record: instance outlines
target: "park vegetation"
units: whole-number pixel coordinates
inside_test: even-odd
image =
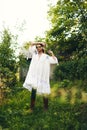
[[[51,25],[50,29],[46,31],[46,34],[45,38],[36,37],[35,41],[45,41],[47,44],[46,52],[50,49],[54,52],[57,57],[59,61],[59,65],[56,66],[54,70],[53,76],[51,80],[51,93],[49,96],[49,110],[45,113],[43,109],[43,104],[42,97],[38,94],[36,101],[36,105],[35,109],[33,113],[26,113],[29,108],[30,98],[30,92],[23,88],[23,81],[25,80],[20,78],[20,70],[21,66],[25,68],[29,66],[25,56],[21,54],[17,56],[14,54],[17,50],[17,37],[12,34],[9,29],[4,29],[2,32],[0,44],[0,130],[87,130],[87,0],[58,0],[55,6],[49,5],[48,18]]]

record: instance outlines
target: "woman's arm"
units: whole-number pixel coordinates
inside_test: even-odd
[[[54,58],[55,59],[56,58],[53,52],[54,51],[49,50],[48,53],[48,54]]]
[[[54,55],[53,51],[49,50],[48,53],[50,56],[49,60],[50,58],[50,63],[53,64],[58,64],[58,60],[56,56]]]

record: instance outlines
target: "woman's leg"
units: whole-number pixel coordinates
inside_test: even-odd
[[[44,106],[44,110],[48,110],[48,97],[45,97],[44,95],[43,100]]]
[[[31,97],[31,99],[30,108],[33,109],[35,105],[36,95],[36,90],[32,88]]]

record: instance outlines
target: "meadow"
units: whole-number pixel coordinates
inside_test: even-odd
[[[30,113],[26,111],[29,109],[30,99],[30,92],[23,88],[21,83],[20,85],[19,83],[19,87],[18,87],[11,92],[9,92],[6,99],[4,99],[3,103],[0,107],[0,130],[87,130],[87,95],[86,91],[83,90],[74,85],[74,87],[72,84],[72,87],[68,86],[67,88],[63,87],[61,87],[61,83],[56,82],[52,82],[51,85],[51,93],[49,97],[49,108],[47,112],[44,111],[43,106],[43,100],[42,96],[38,95],[37,96],[36,101],[36,105],[34,110],[33,113]]]

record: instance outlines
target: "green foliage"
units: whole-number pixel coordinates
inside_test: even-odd
[[[68,80],[72,80],[79,79],[86,80],[87,78],[87,72],[86,74],[87,66],[87,60],[86,59],[82,59],[80,60],[76,60],[68,61],[60,63],[60,65],[56,67],[55,71],[54,72],[54,76],[55,80],[58,80],[56,81],[66,79]]]
[[[8,88],[8,87],[12,89],[13,88],[14,88],[17,82],[16,76],[15,73],[10,70],[8,69],[10,68],[4,67],[6,68],[1,67],[0,69],[0,73],[1,75],[0,76],[2,84],[3,82],[3,87]]]
[[[81,99],[82,97],[81,90],[79,90],[76,94],[75,96],[77,96],[75,97]]]
[[[0,125],[3,130],[7,128],[9,130],[57,130],[79,130],[85,130],[87,127],[86,128],[87,120],[87,104],[83,103],[77,103],[72,105],[68,102],[64,103],[59,102],[59,97],[53,98],[49,98],[49,110],[46,112],[44,112],[43,107],[42,97],[41,96],[37,96],[36,105],[35,109],[33,113],[26,113],[26,112],[29,108],[30,97],[30,93],[26,90],[21,88],[22,84],[19,84],[18,88],[15,89],[14,94],[10,95],[12,94],[8,95],[8,97],[7,102],[1,106],[0,107]]]
[[[19,58],[19,65],[25,67],[25,68],[30,65],[28,65],[28,60],[22,55],[20,55]]]
[[[8,88],[7,87],[11,88],[15,86],[17,80],[16,77],[15,73],[16,75],[18,65],[16,61],[16,58],[14,50],[12,47],[14,43],[13,43],[12,39],[14,38],[10,32],[9,30],[5,29],[4,30],[2,34],[2,42],[0,44],[0,80],[2,84],[2,87]],[[16,41],[15,42],[16,44]]]
[[[60,83],[59,87],[66,88],[66,87],[70,87],[72,84],[72,82],[70,80],[66,79],[65,79]]]
[[[72,98],[72,94],[71,90],[68,90],[66,97],[67,102],[70,102]]]
[[[20,81],[24,81],[29,67],[31,59],[27,59],[22,55],[20,55],[19,58],[19,64],[20,70],[19,68]]]
[[[50,6],[50,8],[48,12],[48,16],[50,21],[52,25],[51,29],[46,33],[46,40],[49,46],[48,48],[51,48],[53,50],[60,60],[71,59],[73,56],[75,60],[76,59],[80,59],[82,57],[87,57],[87,40],[86,36],[87,32],[87,4],[86,0],[71,0],[73,1],[67,0],[62,0],[64,1],[58,0],[57,4],[54,6]]]

